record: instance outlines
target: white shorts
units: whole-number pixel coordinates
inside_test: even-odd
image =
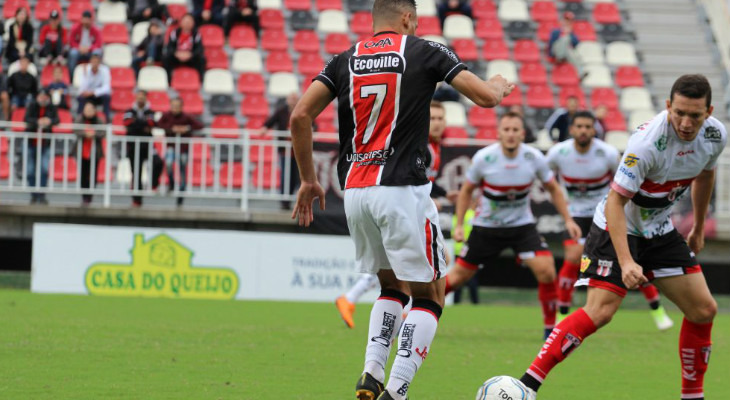
[[[445,272],[444,240],[439,226],[437,209],[430,197],[431,183],[419,186],[375,186],[363,188],[353,188],[345,190],[344,204],[349,229],[356,248],[356,261],[362,273],[376,273],[382,269],[392,269],[399,280],[411,282],[430,282],[440,279]]]

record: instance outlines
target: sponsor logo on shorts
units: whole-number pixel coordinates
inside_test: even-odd
[[[603,260],[599,259],[598,261],[597,274],[600,276],[604,277],[608,277],[611,273],[612,265],[613,265],[613,261],[607,260]]]
[[[624,158],[624,159],[623,163],[628,167],[633,167],[637,164],[640,159],[640,158],[633,153],[628,153]]]
[[[631,180],[635,180],[636,179],[636,175],[625,167],[623,166],[622,165],[619,169],[620,172],[630,178]]]
[[[662,151],[666,150],[667,146],[667,137],[666,135],[662,135],[656,140],[654,144],[657,150]]]
[[[582,256],[581,261],[580,268],[580,272],[585,272],[589,267],[591,263],[591,259],[590,258],[586,256]]]
[[[710,126],[705,129],[704,135],[704,139],[711,142],[721,142],[722,138],[721,133],[716,127]]]

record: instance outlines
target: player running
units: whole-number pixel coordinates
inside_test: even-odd
[[[583,235],[577,242],[568,236],[564,241],[564,262],[558,276],[558,321],[567,316],[572,300],[574,285],[578,276],[583,245],[591,226],[596,207],[609,191],[609,184],[618,167],[620,154],[614,147],[595,139],[595,117],[589,111],[578,111],[572,118],[569,128],[570,139],[555,145],[547,153],[548,165],[557,173],[567,190],[569,202],[569,211],[580,228]],[[652,316],[658,329],[665,330],[672,327],[673,323],[660,303],[658,290],[652,284],[648,283],[639,288],[649,303]]]
[[[535,180],[539,180],[550,194],[553,203],[560,214],[565,220],[566,228],[572,238],[579,239],[582,232],[569,213],[563,193],[547,163],[545,156],[538,150],[524,144],[524,122],[519,114],[508,112],[501,116],[498,126],[498,142],[478,151],[474,156],[458,198],[456,208],[457,225],[452,233],[453,239],[460,242],[465,238],[463,225],[464,217],[472,198],[473,190],[480,189],[482,197],[474,219],[471,234],[456,264],[446,277],[446,292],[459,287],[473,277],[481,265],[494,261],[505,248],[511,248],[531,270],[538,282],[538,297],[542,305],[545,337],[555,326],[557,293],[556,274],[553,256],[544,240],[537,231],[534,218],[530,208],[529,193]]]
[[[704,246],[704,222],[714,184],[716,163],[727,141],[727,134],[721,122],[711,116],[711,87],[703,75],[683,75],[675,81],[666,104],[667,109],[647,123],[640,126],[632,136],[607,196],[597,207],[592,226],[586,241],[579,283],[589,286],[586,305],[572,313],[558,324],[520,381],[536,392],[550,371],[599,328],[607,324],[618,309],[627,290],[634,288],[652,279],[665,296],[675,303],[684,315],[679,341],[679,349],[682,372],[681,399],[704,399],[703,379],[709,363],[712,324],[717,308],[695,256]],[[672,205],[690,186],[694,215],[694,224],[686,242],[673,226],[670,217]]]
[[[416,372],[430,350],[444,303],[444,248],[436,207],[430,197],[431,185],[426,175],[428,160],[429,105],[437,82],[444,80],[477,104],[484,107],[495,107],[515,87],[498,75],[485,82],[467,70],[455,54],[445,46],[413,36],[417,25],[415,0],[375,0],[372,11],[374,34],[341,54],[334,56],[308,89],[292,112],[291,122],[293,145],[302,180],[293,214],[301,225],[308,226],[313,219],[312,202],[319,197],[320,208],[324,209],[324,192],[317,180],[312,159],[311,121],[337,96],[340,143],[338,174],[344,193],[345,210],[349,229],[356,248],[356,260],[362,272],[378,274],[382,294],[372,307],[363,374],[356,383],[357,399],[404,400]],[[413,296],[413,306],[400,330],[399,347],[385,388],[385,366],[390,353],[392,340],[401,323],[403,308],[409,300],[408,291]]]

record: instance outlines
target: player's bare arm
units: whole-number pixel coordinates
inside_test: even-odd
[[[697,176],[692,184],[691,190],[691,194],[694,216],[694,222],[693,227],[690,232],[687,239],[690,248],[696,255],[704,248],[704,223],[714,185],[715,177],[715,169],[712,170],[704,170]]]
[[[452,234],[452,238],[458,242],[464,242],[464,230],[463,225],[466,212],[467,211],[472,200],[472,194],[477,186],[467,180],[465,180],[459,192],[456,204],[456,225]]]
[[[553,179],[548,182],[543,184],[543,187],[550,193],[553,204],[565,221],[566,229],[573,240],[577,240],[581,238],[582,234],[580,227],[575,222],[569,212],[567,202],[561,188],[556,179]]]
[[[482,107],[488,108],[498,106],[503,98],[510,94],[515,86],[500,75],[495,75],[486,82],[473,73],[467,70],[464,70],[457,74],[451,82],[451,86],[464,95],[476,104]]]
[[[636,263],[630,253],[628,244],[626,218],[624,207],[630,199],[611,189],[609,193],[606,202],[605,209],[607,228],[621,268],[623,282],[627,288],[633,289],[648,281],[643,274],[642,266]]]
[[[334,97],[330,90],[320,82],[314,81],[299,101],[292,112],[290,121],[293,149],[300,173],[301,185],[297,194],[297,200],[292,215],[292,219],[298,218],[299,225],[308,226],[313,220],[312,205],[315,198],[319,198],[320,209],[325,210],[325,194],[316,177],[312,156],[313,147],[312,130],[312,124],[314,120],[331,101]]]

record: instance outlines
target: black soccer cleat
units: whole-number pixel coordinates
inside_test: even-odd
[[[357,382],[355,395],[357,400],[376,400],[384,391],[384,387],[382,383],[378,381],[368,373],[366,371]],[[392,397],[388,396],[387,398],[389,399]]]
[[[380,396],[376,398],[378,399],[376,400],[394,400],[394,398],[389,394],[387,390],[384,390]],[[407,397],[406,400],[408,400]]]

